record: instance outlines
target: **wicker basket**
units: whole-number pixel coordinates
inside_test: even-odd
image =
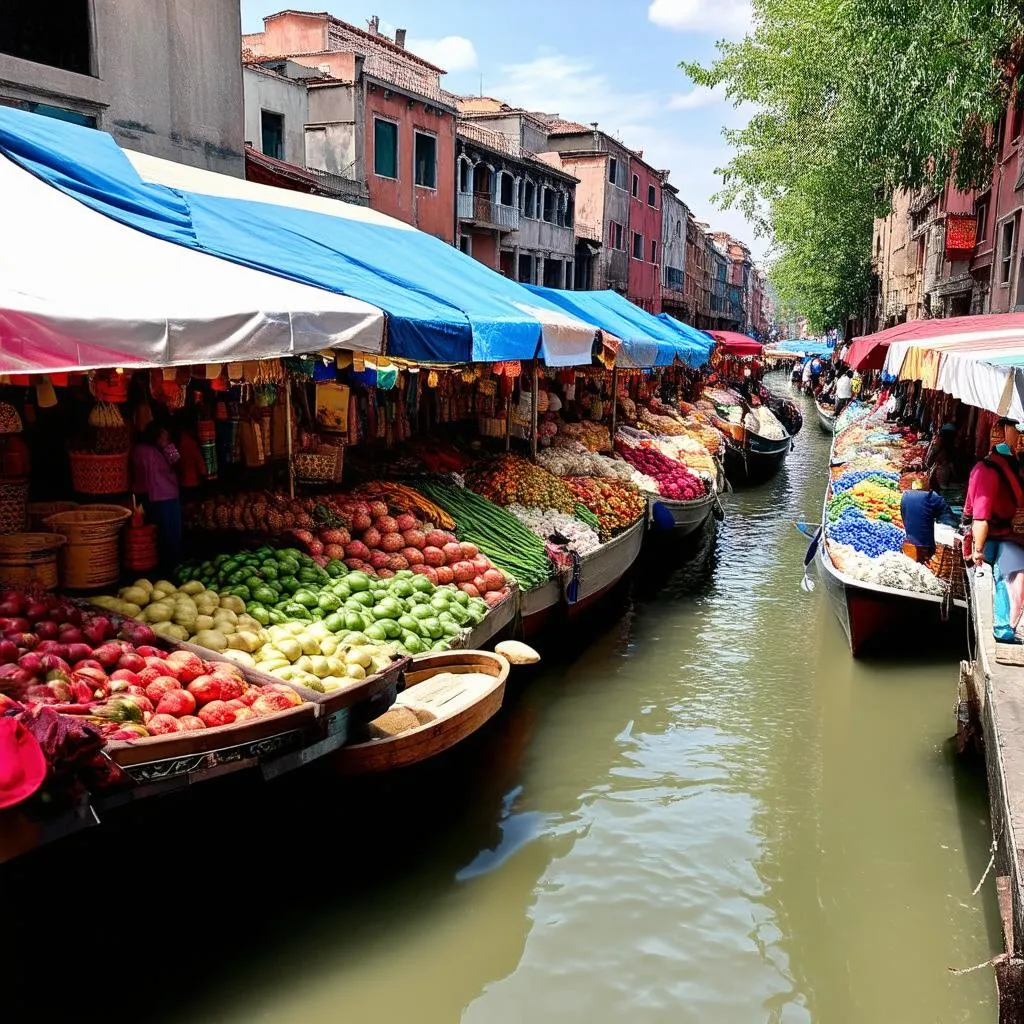
[[[78,502],[34,502],[27,505],[28,529],[32,531],[44,531],[46,518],[59,512],[71,511],[79,507]]]
[[[316,448],[299,451],[293,455],[293,466],[296,479],[301,481],[318,483],[329,482],[341,482],[344,464],[344,448],[339,446],[321,445]]]
[[[130,490],[129,469],[129,457],[128,452],[101,455],[84,452],[70,452],[70,459],[73,491],[82,494],[125,494]]]
[[[58,550],[65,544],[66,538],[60,534],[38,532],[10,534],[0,537],[0,585],[30,590],[39,589],[49,590],[55,588],[58,582],[57,559]]]
[[[0,534],[8,534],[20,532],[25,529],[27,518],[27,504],[29,485],[27,481],[5,481],[0,483]]]
[[[46,520],[47,525],[67,537],[67,544],[60,553],[60,577],[63,586],[72,589],[88,590],[106,586],[116,582],[120,574],[119,533],[132,513],[129,509],[115,505],[93,505],[54,514]]]
[[[159,561],[157,535],[157,526],[152,524],[138,526],[132,525],[124,532],[124,567],[134,572],[151,570],[157,566]]]

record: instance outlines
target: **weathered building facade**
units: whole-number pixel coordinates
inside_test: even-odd
[[[146,154],[236,176],[244,174],[243,97],[238,41],[241,30],[239,0],[88,0],[72,0],[49,12],[36,0],[10,0],[0,14],[0,103],[109,131],[120,145]]]
[[[464,250],[515,281],[565,289],[577,286],[575,219],[577,178],[539,157],[531,146],[542,146],[547,142],[543,124],[524,111],[480,109],[498,102],[459,97],[460,114],[456,181],[460,244]]]
[[[629,159],[630,200],[629,218],[630,248],[627,281],[627,298],[648,312],[656,314],[661,311],[662,207],[662,172],[656,170],[644,161],[641,152],[630,152]]]
[[[304,125],[306,166],[365,184],[371,207],[454,244],[456,236],[455,193],[455,156],[456,108],[441,87],[443,70],[407,51],[401,29],[394,40],[380,33],[378,19],[372,19],[365,31],[328,14],[286,10],[264,18],[264,32],[242,36],[243,52],[250,61],[280,63],[287,75],[294,64],[318,70],[319,77],[304,77],[308,90],[308,122]]]
[[[686,247],[687,227],[690,216],[689,208],[679,197],[677,188],[669,183],[666,174],[662,187],[662,264],[661,273],[662,295],[661,304],[663,310],[679,319],[687,320],[689,316],[685,292]]]

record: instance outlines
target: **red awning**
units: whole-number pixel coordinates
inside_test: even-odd
[[[1024,322],[1024,314],[988,314],[952,318],[909,321],[870,335],[854,339],[847,357],[847,363],[856,369],[863,370],[881,369],[884,365],[889,345],[898,341],[924,341],[935,338],[969,334],[981,331],[1015,326],[1019,322]]]
[[[317,189],[317,179],[304,168],[276,159],[259,152],[249,145],[245,147],[245,174],[246,180],[260,184],[283,188],[308,194],[315,194]]]
[[[719,343],[721,352],[726,355],[741,357],[748,356],[761,356],[764,347],[752,338],[737,332],[727,331],[709,331],[708,333]]]

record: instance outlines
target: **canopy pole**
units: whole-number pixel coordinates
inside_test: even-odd
[[[613,451],[616,431],[617,415],[617,395],[618,367],[617,363],[613,365],[612,374],[612,404],[610,434],[611,447]]]
[[[506,399],[505,445],[505,452],[510,451],[511,443],[512,409],[511,392]]]
[[[285,400],[286,422],[286,438],[289,486],[289,496],[294,499],[295,493],[295,482],[293,458],[292,404],[291,398],[292,382],[290,374],[287,379]]]
[[[532,397],[532,413],[531,456],[536,457],[537,453],[538,410],[539,372],[537,360],[533,359],[533,366]]]

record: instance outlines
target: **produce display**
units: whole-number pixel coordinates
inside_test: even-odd
[[[644,474],[656,481],[658,494],[668,499],[685,501],[694,500],[705,496],[708,492],[707,484],[683,464],[657,450],[651,442],[637,441],[620,434],[616,439],[616,451],[627,461]]]
[[[560,423],[558,427],[559,435],[578,442],[592,452],[601,452],[608,451],[611,446],[608,428],[592,421],[585,420],[579,423]]]
[[[293,529],[311,530],[338,524],[333,521],[328,509],[322,506],[317,515],[318,503],[310,499],[290,498],[286,495],[264,491],[238,493],[233,495],[219,494],[200,503],[186,506],[185,522],[188,527],[222,531],[245,531],[279,535]]]
[[[91,599],[94,605],[107,611],[148,624],[155,635],[177,641],[190,641],[220,653],[235,651],[253,653],[266,641],[262,620],[270,621],[269,612],[257,618],[247,611],[246,603],[238,593],[220,593],[206,588],[199,580],[191,580],[179,586],[163,579],[154,583],[141,578],[130,586],[121,589],[116,597],[101,596]]]
[[[48,595],[32,597],[17,591],[6,591],[0,604],[0,693],[27,707],[42,704],[61,714],[81,716],[107,740],[128,740],[226,725],[281,711],[303,703],[297,691],[281,683],[259,687],[247,682],[238,666],[223,662],[206,662],[190,651],[166,652],[152,645],[156,635],[146,625],[130,624],[120,632],[111,618],[84,612],[70,602]]]
[[[630,467],[621,461],[601,454],[592,452],[579,442],[564,438],[557,445],[537,453],[537,463],[549,472],[559,477],[574,476],[591,476],[608,477],[623,480],[629,480],[631,475]]]
[[[391,508],[404,512],[418,513],[422,519],[446,530],[455,529],[455,522],[446,512],[415,489],[404,484],[388,481],[373,481],[358,488],[351,496],[355,499],[386,502]]]
[[[513,515],[471,490],[434,482],[422,482],[420,487],[429,498],[442,506],[456,520],[463,543],[469,542],[490,558],[494,565],[515,578],[523,589],[530,590],[543,584],[550,578],[552,569],[542,541]],[[585,498],[578,499],[594,509]],[[571,483],[567,481],[571,493]]]
[[[477,493],[497,505],[504,506],[516,504],[537,508],[552,508],[568,514],[572,513],[574,503],[572,495],[561,479],[542,467],[519,455],[506,454],[467,473],[467,484]]]
[[[618,532],[631,526],[645,515],[647,508],[646,498],[635,486],[615,480],[590,477],[570,477],[565,480],[576,500],[587,507],[600,523],[600,539],[605,543]]]
[[[514,505],[509,505],[506,510],[517,518],[541,539],[564,543],[567,548],[581,556],[586,555],[600,548],[601,542],[597,531],[574,516],[559,512],[554,509],[543,510]]]
[[[841,543],[829,543],[829,552],[836,567],[848,576],[878,585],[901,590],[936,595],[943,594],[943,586],[927,566],[916,562],[899,552],[892,551],[886,552],[877,557],[869,557],[855,548]]]
[[[753,419],[753,425],[745,423],[748,429],[762,437],[772,440],[783,440],[788,436],[786,430],[771,410],[766,406],[760,406],[752,409],[747,419]]]

